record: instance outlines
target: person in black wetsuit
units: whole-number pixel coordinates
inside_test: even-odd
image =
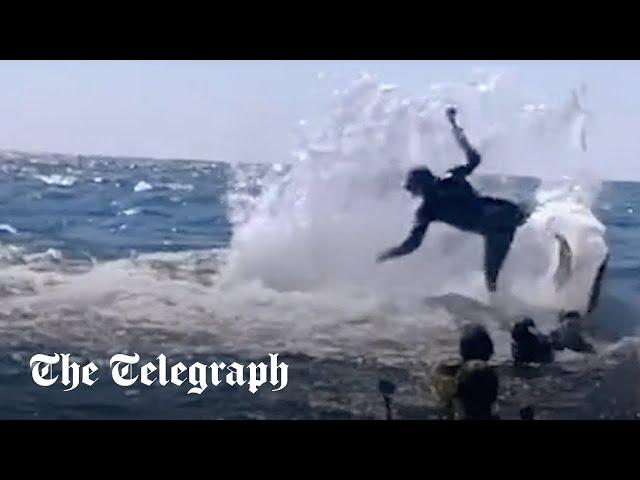
[[[448,171],[447,175],[442,178],[437,177],[426,167],[418,168],[409,172],[404,187],[411,195],[422,197],[423,201],[416,213],[415,223],[410,234],[403,243],[378,255],[378,262],[412,253],[419,247],[431,222],[442,222],[463,231],[481,234],[485,239],[484,260],[485,277],[487,288],[492,292],[496,291],[498,275],[510,248],[515,232],[526,220],[528,216],[519,206],[507,200],[488,197],[479,195],[466,179],[480,163],[482,157],[470,144],[463,131],[456,121],[456,110],[448,107],[446,114],[451,126],[456,142],[466,155],[467,164],[458,166]]]

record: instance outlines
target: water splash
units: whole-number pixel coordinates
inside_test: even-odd
[[[299,140],[292,167],[283,173],[271,172],[261,177],[243,172],[229,200],[235,230],[223,284],[232,285],[254,280],[275,291],[307,291],[348,288],[364,289],[377,295],[428,296],[454,292],[486,300],[481,268],[482,239],[438,224],[432,226],[422,247],[411,256],[380,266],[373,261],[378,251],[398,243],[409,230],[416,204],[400,187],[405,171],[425,163],[438,175],[464,160],[452,137],[443,113],[446,105],[457,105],[465,129],[484,157],[478,174],[500,174],[489,189],[476,178],[470,179],[483,192],[523,202],[523,190],[511,175],[531,175],[543,179],[537,192],[537,210],[532,222],[522,232],[506,262],[503,282],[524,301],[559,307],[558,302],[576,303],[543,286],[557,255],[557,246],[549,226],[550,218],[563,227],[576,248],[585,231],[597,250],[587,262],[595,271],[602,252],[604,228],[589,210],[598,192],[599,181],[589,175],[584,163],[586,112],[574,97],[558,107],[522,98],[513,79],[496,75],[468,82],[430,85],[422,96],[410,97],[365,75],[345,90],[336,92],[335,104],[327,122],[314,132],[305,124],[299,125]],[[532,284],[542,286],[539,296],[528,291]],[[564,187],[550,185],[563,177]],[[591,273],[585,270],[583,284]]]

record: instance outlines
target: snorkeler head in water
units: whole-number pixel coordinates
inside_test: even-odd
[[[512,342],[511,346],[513,359],[516,364],[529,363],[551,363],[554,359],[554,350],[552,342],[548,336],[541,333],[537,328],[533,320],[527,317],[516,322],[511,332]]]
[[[477,324],[469,324],[464,326],[460,340],[459,349],[463,361],[478,360],[488,361],[494,353],[494,345],[485,327]]]

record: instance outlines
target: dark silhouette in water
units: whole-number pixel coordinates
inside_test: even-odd
[[[594,347],[585,340],[582,334],[582,327],[583,319],[578,312],[573,311],[565,313],[561,313],[559,319],[560,326],[551,331],[550,335],[553,345],[556,350],[568,349],[576,352],[585,353],[594,353]]]
[[[445,178],[438,178],[426,167],[415,169],[409,172],[404,188],[413,195],[422,197],[423,201],[417,212],[414,226],[410,234],[403,243],[382,253],[378,258],[378,262],[412,253],[420,246],[431,222],[442,222],[463,231],[476,233],[482,235],[485,241],[484,264],[486,287],[492,292],[496,290],[498,276],[511,245],[515,232],[527,219],[527,214],[517,205],[506,200],[479,195],[466,179],[480,163],[482,157],[469,143],[462,129],[456,122],[456,110],[450,107],[446,113],[457,143],[466,155],[467,164],[458,166],[450,170]]]
[[[512,332],[512,356],[516,364],[527,363],[551,363],[554,359],[554,348],[551,339],[537,330],[534,321],[530,318],[525,318],[515,323]]]
[[[463,420],[493,420],[498,419],[492,412],[494,403],[496,402],[498,394],[499,382],[498,377],[494,370],[485,362],[480,360],[472,360],[464,363],[461,367],[457,377],[458,383],[456,397],[459,401],[461,409],[461,415]]]
[[[378,386],[379,391],[383,397],[385,403],[385,407],[387,416],[387,420],[392,420],[392,409],[391,411],[392,395],[395,393],[396,387],[392,382],[385,380],[380,380]]]
[[[477,360],[488,361],[494,353],[494,348],[493,343],[487,331],[482,325],[472,324],[464,326],[460,340],[459,349],[463,362],[471,360]]]
[[[521,421],[522,420],[534,420],[534,410],[532,406],[528,406],[523,408],[519,411]]]
[[[445,418],[453,420],[456,416],[456,411],[460,411],[462,399],[458,397],[459,391],[459,374],[462,367],[466,362],[475,361],[487,362],[494,353],[494,345],[485,327],[478,324],[466,324],[462,330],[459,345],[459,351],[461,359],[441,359],[435,366],[432,372],[432,388],[442,407]],[[473,395],[472,388],[468,384],[465,391],[467,402]],[[482,396],[482,391],[477,393]]]

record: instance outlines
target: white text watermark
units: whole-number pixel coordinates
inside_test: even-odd
[[[187,366],[182,361],[169,366],[166,355],[160,354],[154,361],[141,364],[140,354],[114,354],[109,361],[110,377],[114,383],[122,387],[132,387],[136,385],[151,386],[155,384],[162,386],[174,385],[179,387],[186,383],[189,387],[188,394],[202,394],[208,387],[217,387],[222,384],[243,388],[254,394],[261,388],[270,388],[274,392],[284,389],[288,382],[288,364],[278,361],[278,354],[269,354],[269,362],[252,362],[247,365],[234,362],[227,364],[223,362],[214,362],[207,364],[196,362]],[[71,360],[71,355],[55,353],[51,355],[37,354],[30,359],[30,364],[33,381],[39,386],[50,387],[58,383],[64,386],[66,391],[71,391],[82,385],[90,387],[102,377],[99,367],[93,361],[82,365]]]

